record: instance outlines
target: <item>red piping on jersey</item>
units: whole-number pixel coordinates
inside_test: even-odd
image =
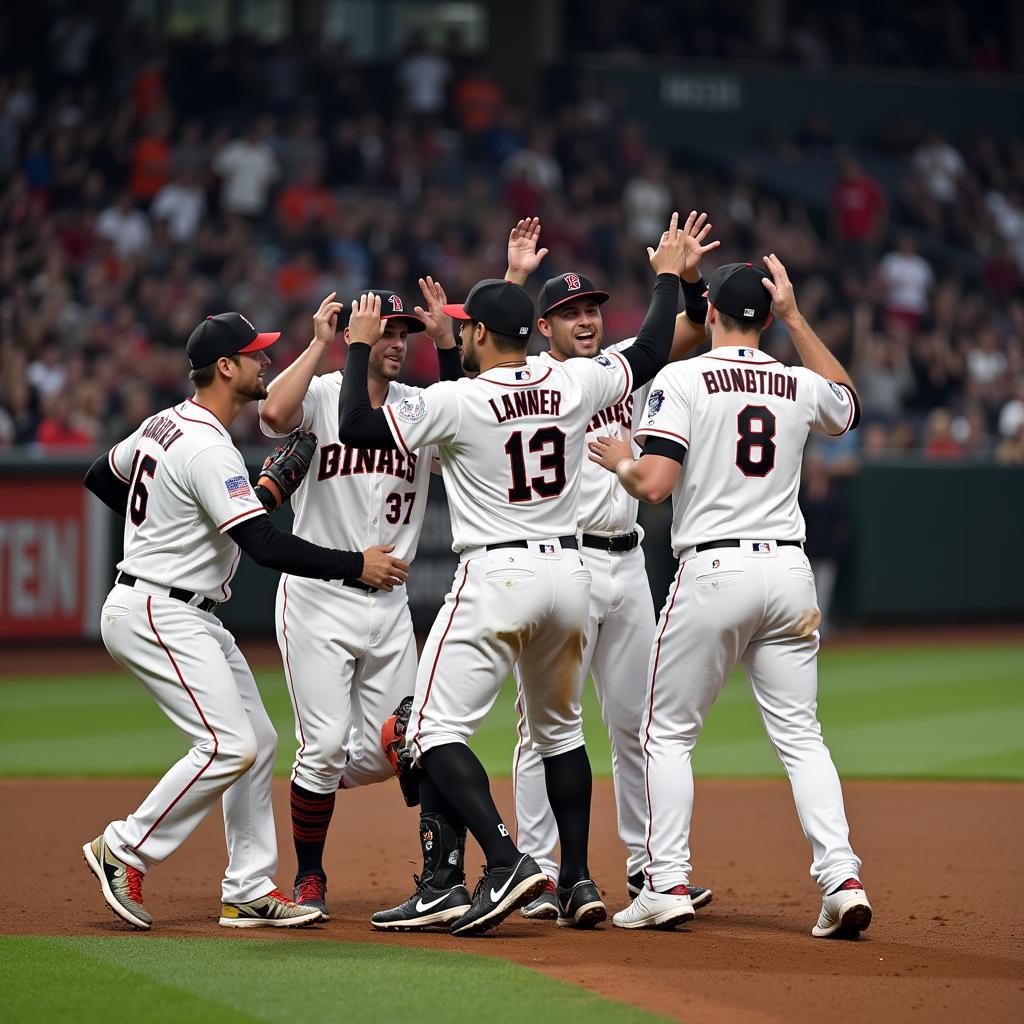
[[[424,699],[419,711],[417,723],[416,736],[414,741],[422,754],[422,747],[419,740],[419,735],[422,729],[422,721],[425,708],[429,698],[443,645],[451,628],[459,603],[461,593],[468,579],[468,569],[473,558],[465,562],[464,576],[456,594],[454,603],[450,617],[438,646],[432,666]]]
[[[214,741],[214,749],[208,761],[199,771],[188,784],[157,818],[139,842],[131,846],[137,852],[164,818],[177,803],[210,767],[218,753],[219,743],[217,736],[204,715],[194,695],[187,685],[173,656],[162,640],[155,626],[152,611],[152,596],[147,596],[147,613],[150,626],[160,646],[167,655],[181,684],[189,696],[201,719]]]
[[[751,366],[774,364],[778,364],[778,360],[770,358],[759,361],[731,359],[726,357],[716,356],[709,353],[706,358],[711,358],[717,361],[722,361],[744,365]]]
[[[117,449],[122,442],[118,442],[108,453],[108,463],[113,473],[123,482],[127,484],[131,482],[129,479],[120,473],[116,466],[114,456]]]
[[[287,589],[288,575],[282,575],[283,606],[281,615],[282,631],[284,646],[284,659],[287,682],[295,709],[295,715],[299,729],[301,745],[296,755],[297,758],[301,757],[306,745],[300,709],[292,680],[292,673],[290,665],[290,655],[287,634],[286,614],[287,610]]]
[[[517,722],[517,733],[518,739],[513,768],[513,808],[515,827],[515,837],[513,841],[518,845],[518,778],[522,747],[524,738],[522,726],[525,720],[525,711],[522,705],[522,693],[521,682],[517,673],[516,682],[517,690],[515,707],[520,716]]]
[[[637,438],[651,434],[662,436],[678,440],[688,447],[688,439],[680,435],[673,432],[651,427],[646,427],[637,431],[636,436]]]
[[[257,514],[266,514],[266,510],[262,507],[258,509],[249,509],[233,517],[221,524],[217,527],[218,531],[223,531],[226,526],[246,516]]]
[[[399,442],[402,446],[407,456],[412,454],[401,433],[394,415],[391,411],[389,405],[384,405],[383,407],[386,414],[390,419],[394,434],[396,435]]]
[[[475,378],[489,383],[512,388],[527,387],[531,387],[544,381],[551,374],[552,370],[549,366],[543,376],[534,380],[532,379],[520,382],[512,383],[508,383],[501,381],[488,378],[481,375]]]
[[[653,888],[649,863],[652,859],[651,848],[651,833],[652,813],[649,777],[649,755],[648,751],[651,723],[653,718],[654,694],[662,641],[669,622],[669,618],[673,609],[685,566],[685,561],[680,564],[671,599],[665,615],[665,620],[655,648],[655,658],[653,664],[647,722],[643,747],[645,766],[644,772],[647,808],[647,821],[646,848],[649,864],[644,870],[650,888]]]
[[[852,391],[850,387],[844,383],[840,382],[837,386],[845,388],[849,394],[850,398],[850,413],[846,425],[843,430],[836,434],[829,434],[829,436],[838,437],[849,431],[856,408]]]
[[[187,416],[180,412],[176,406],[172,411],[180,418],[186,421],[205,425],[214,430],[221,435],[226,437],[228,436],[222,428],[207,421]],[[192,404],[196,405],[200,408],[205,410],[205,407],[201,406],[196,403],[192,402]],[[185,399],[191,403],[191,399]]]
[[[630,366],[619,353],[613,352],[608,354],[619,359],[623,366],[626,376],[626,386],[622,394],[617,401],[612,404],[617,404],[625,400],[632,390],[631,386],[633,382],[632,371]]]
[[[240,559],[241,552],[241,548],[237,548],[236,555],[227,575],[221,585],[222,594],[222,598],[226,601],[228,597],[227,590],[227,584],[232,579]]]

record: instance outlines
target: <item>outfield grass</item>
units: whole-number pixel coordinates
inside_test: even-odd
[[[0,984],[4,992],[4,1018],[10,1022],[63,1022],[139,1020],[151,1024],[179,1024],[183,1021],[280,1022],[374,1021],[405,1017],[421,1024],[449,1024],[453,1021],[486,1019],[491,1024],[529,1020],[588,1024],[595,1020],[617,1024],[664,1021],[659,1016],[609,1000],[514,964],[477,954],[411,949],[390,944],[334,943],[307,940],[269,941],[236,938],[179,940],[128,936],[119,938],[0,937]]]
[[[1024,645],[929,648],[918,646],[825,651],[820,660],[820,714],[827,742],[844,777],[961,778],[1024,779]],[[181,738],[138,682],[118,671],[72,677],[33,676],[0,681],[0,776],[108,776],[161,774],[183,751]],[[731,679],[711,713],[694,757],[695,771],[708,777],[781,776],[781,769],[766,738],[746,681],[739,673]],[[509,774],[516,722],[511,685],[506,685],[496,706],[473,741],[491,775]],[[281,671],[271,669],[258,673],[260,688],[280,735],[278,772],[287,774],[294,752],[292,715]],[[592,685],[588,685],[584,711],[589,751],[597,774],[610,772],[608,744]],[[639,702],[644,680],[637,680]]]

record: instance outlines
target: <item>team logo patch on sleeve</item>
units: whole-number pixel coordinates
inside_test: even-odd
[[[647,412],[648,418],[653,418],[661,408],[664,401],[664,392],[660,389],[655,389],[649,395]]]
[[[615,365],[613,362],[608,356],[602,354],[595,357],[595,362],[606,368],[611,368]]]
[[[395,411],[398,418],[409,423],[416,423],[423,419],[426,414],[425,403],[421,395],[413,398],[406,398],[397,404]]]
[[[838,385],[832,381],[828,381],[829,387],[841,401],[845,402],[847,398],[846,392]]]
[[[239,498],[249,496],[252,492],[248,480],[242,476],[235,476],[225,481],[227,492],[230,498]]]

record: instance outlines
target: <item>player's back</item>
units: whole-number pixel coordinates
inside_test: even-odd
[[[431,386],[422,396],[387,407],[395,434],[409,450],[421,439],[437,442],[449,502],[456,550],[513,540],[535,540],[574,535],[586,430],[596,411],[628,395],[631,384],[630,368],[620,356],[613,355],[554,364],[532,356],[522,365],[495,366],[475,377]]]
[[[242,457],[225,428],[208,409],[190,399],[150,416],[128,437],[110,449],[109,462],[116,475],[129,486],[123,557],[117,568],[148,582],[186,589],[222,602],[230,596],[228,584],[236,569],[240,551],[226,531],[246,519],[266,512],[253,493]]]
[[[846,432],[854,418],[854,402],[848,387],[830,382],[803,367],[786,367],[756,348],[720,347],[707,354],[666,367],[653,382],[638,437],[661,437],[687,449],[673,496],[672,545],[678,557],[700,543],[726,539],[765,539],[803,541],[805,533],[798,497],[803,451],[811,428],[837,435]]]

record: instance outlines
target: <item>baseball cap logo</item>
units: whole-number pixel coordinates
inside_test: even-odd
[[[570,291],[575,290],[579,290],[581,286],[580,276],[571,273],[563,275],[563,279],[565,282],[567,287]]]
[[[389,301],[391,306],[392,312],[403,312],[403,304],[401,298],[398,296],[393,294],[389,296]]]

